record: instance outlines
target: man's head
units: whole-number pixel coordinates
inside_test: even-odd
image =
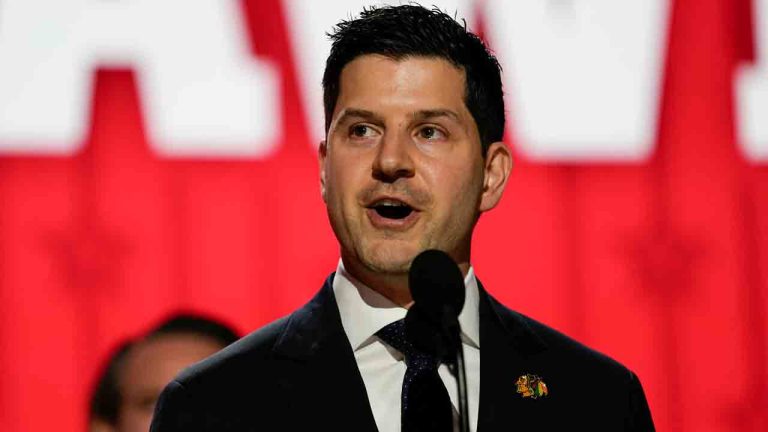
[[[333,42],[324,77],[327,135],[320,148],[321,188],[332,226],[341,246],[342,259],[350,273],[398,303],[407,304],[411,299],[405,282],[411,261],[421,251],[432,248],[448,252],[465,272],[468,268],[472,232],[479,215],[497,204],[505,187],[510,167],[510,155],[503,143],[504,113],[498,63],[479,39],[446,14],[412,5],[366,9],[359,19],[342,22],[331,36]]]
[[[437,9],[427,9],[417,5],[404,5],[365,9],[358,19],[340,22],[329,36],[334,44],[327,60],[323,81],[325,120],[326,133],[328,133],[340,89],[341,70],[350,62],[361,55],[378,54],[398,61],[410,57],[429,57],[443,59],[463,71],[465,76],[464,101],[476,124],[480,135],[483,155],[492,142],[503,141],[505,118],[503,95],[499,64],[478,36],[470,32],[451,17]]]
[[[90,413],[91,418],[90,427],[92,432],[122,431],[120,432],[148,431],[156,400],[165,385],[184,368],[207,357],[238,339],[238,337],[232,329],[216,321],[192,315],[178,315],[165,321],[153,329],[145,336],[137,340],[127,341],[120,345],[111,357],[98,382],[91,400]]]

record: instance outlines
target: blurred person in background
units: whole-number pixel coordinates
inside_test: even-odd
[[[189,314],[177,314],[165,320],[138,339],[125,341],[117,346],[106,363],[97,383],[90,402],[89,425],[90,432],[148,432],[156,400],[162,389],[180,371],[220,350],[238,339],[237,333],[227,325],[211,319]]]

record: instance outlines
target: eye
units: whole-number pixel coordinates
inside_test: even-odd
[[[374,136],[375,130],[369,126],[364,124],[358,124],[350,127],[349,135],[354,138],[366,138]]]
[[[445,139],[446,135],[442,130],[436,127],[432,126],[426,126],[419,129],[418,134],[420,138],[431,141]]]

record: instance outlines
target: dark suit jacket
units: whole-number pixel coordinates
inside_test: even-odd
[[[343,330],[333,292],[331,274],[319,293],[301,309],[256,331],[211,357],[187,369],[165,388],[157,405],[151,431],[377,431],[366,393],[351,347]],[[653,430],[650,413],[640,384],[635,374],[611,359],[529,318],[508,309],[495,300],[480,287],[480,316],[481,364],[478,431],[579,430],[644,431]],[[526,398],[517,393],[515,382],[523,374],[536,374],[547,384],[549,395],[538,399]]]

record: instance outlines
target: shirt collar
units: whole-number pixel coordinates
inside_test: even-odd
[[[343,327],[352,347],[355,351],[366,346],[372,342],[377,331],[389,324],[405,317],[408,310],[397,305],[385,297],[356,279],[346,271],[340,259],[333,282],[333,288]],[[477,281],[472,267],[470,267],[464,280],[466,290],[464,306],[458,318],[462,332],[462,342],[479,349],[479,294]]]

